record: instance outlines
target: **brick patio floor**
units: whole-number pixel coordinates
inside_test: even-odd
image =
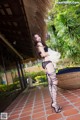
[[[49,94],[48,87],[41,87],[41,88],[40,90],[37,86],[36,88],[28,90],[28,92],[26,92],[26,90],[19,95],[13,102],[4,112],[7,112],[8,114],[8,120],[80,120],[80,89],[74,90],[66,90],[66,91],[59,89],[58,92],[58,102],[62,107],[63,108],[61,113],[56,113],[51,109],[50,104],[51,99]]]

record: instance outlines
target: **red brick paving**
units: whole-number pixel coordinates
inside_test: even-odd
[[[54,120],[52,119],[56,120],[63,117],[62,116],[59,112],[58,114],[54,114],[47,117],[47,120]]]
[[[80,120],[80,114],[76,115],[75,115],[68,117],[68,119],[66,120]]]
[[[58,98],[57,96],[58,102],[62,107],[63,108],[61,113],[55,113],[54,110],[52,111],[51,105],[50,101],[51,103],[50,95],[48,89],[48,87],[43,87],[45,88],[38,89],[38,88],[31,90],[29,90],[27,94],[26,90],[17,97],[13,102],[4,112],[7,112],[9,117],[8,120],[80,120],[80,111],[79,113],[80,109],[80,89],[74,90],[63,90],[59,89],[58,92]]]
[[[75,109],[69,109],[63,112],[64,116],[67,116],[77,114],[79,112]]]

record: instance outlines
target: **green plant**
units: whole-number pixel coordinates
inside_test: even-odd
[[[17,85],[20,83],[18,82],[13,83],[15,84],[5,85],[0,85],[0,94],[6,92],[8,92],[14,90],[18,88]]]
[[[19,82],[19,77],[16,77],[13,79],[13,83],[17,82],[18,80]]]
[[[32,73],[26,72],[25,76],[28,78],[30,76],[34,81],[35,79],[35,77],[38,76],[45,75],[45,72],[41,71],[39,72],[30,72]]]
[[[70,1],[74,3],[76,2],[73,2],[77,0],[66,0],[65,4],[57,4],[57,2],[60,2],[64,0],[55,0],[55,4],[54,4],[52,9],[49,12],[49,17],[48,17],[49,19],[47,23],[48,29],[49,35],[50,33],[50,38],[47,42],[47,45],[53,49],[54,49],[60,52],[61,54],[61,58],[64,59],[70,59],[70,64],[72,61],[72,64],[80,64],[80,45],[79,47],[80,39],[80,4],[68,4],[66,3]]]
[[[35,79],[37,83],[40,83],[48,81],[46,79],[46,75],[41,75],[43,76],[36,76]]]

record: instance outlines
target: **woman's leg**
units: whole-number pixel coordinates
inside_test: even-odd
[[[57,99],[57,87],[58,81],[56,77],[56,73],[52,63],[49,63],[46,67],[47,74],[48,80],[49,91],[52,99],[52,107],[54,107],[56,112],[61,112],[61,108],[58,106]]]
[[[52,100],[52,86],[50,77],[49,77],[47,73],[48,82],[48,86],[51,98]]]
[[[54,73],[49,73],[48,75],[47,73],[48,81],[49,90],[52,100],[52,104],[54,107],[57,103],[57,83],[56,74]]]

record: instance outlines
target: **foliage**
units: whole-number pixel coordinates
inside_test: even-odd
[[[14,79],[13,77],[13,83],[18,82],[19,82],[19,77],[15,77]]]
[[[26,72],[25,76],[28,78],[29,77],[31,77],[34,81],[35,79],[35,77],[38,76],[44,75],[46,74],[42,71],[38,72],[33,72],[29,73],[31,72]]]
[[[17,85],[20,83],[16,82],[14,84],[6,85],[0,85],[0,94],[6,92],[8,92],[14,90],[18,88]]]
[[[36,76],[35,79],[37,82],[38,83],[47,82],[46,77],[46,75],[41,75],[43,76]]]
[[[55,49],[56,50],[57,50],[62,53],[61,54],[62,58],[71,58],[69,59],[75,63],[80,63],[80,49],[79,45],[80,41],[80,4],[76,4],[76,0],[69,0],[71,1],[67,0],[65,2],[65,4],[58,4],[59,1],[63,2],[62,1],[64,0],[55,0],[55,4],[56,3],[53,7],[51,11],[49,11],[49,19],[47,23],[48,29],[50,36],[50,40],[47,41],[48,46]]]

